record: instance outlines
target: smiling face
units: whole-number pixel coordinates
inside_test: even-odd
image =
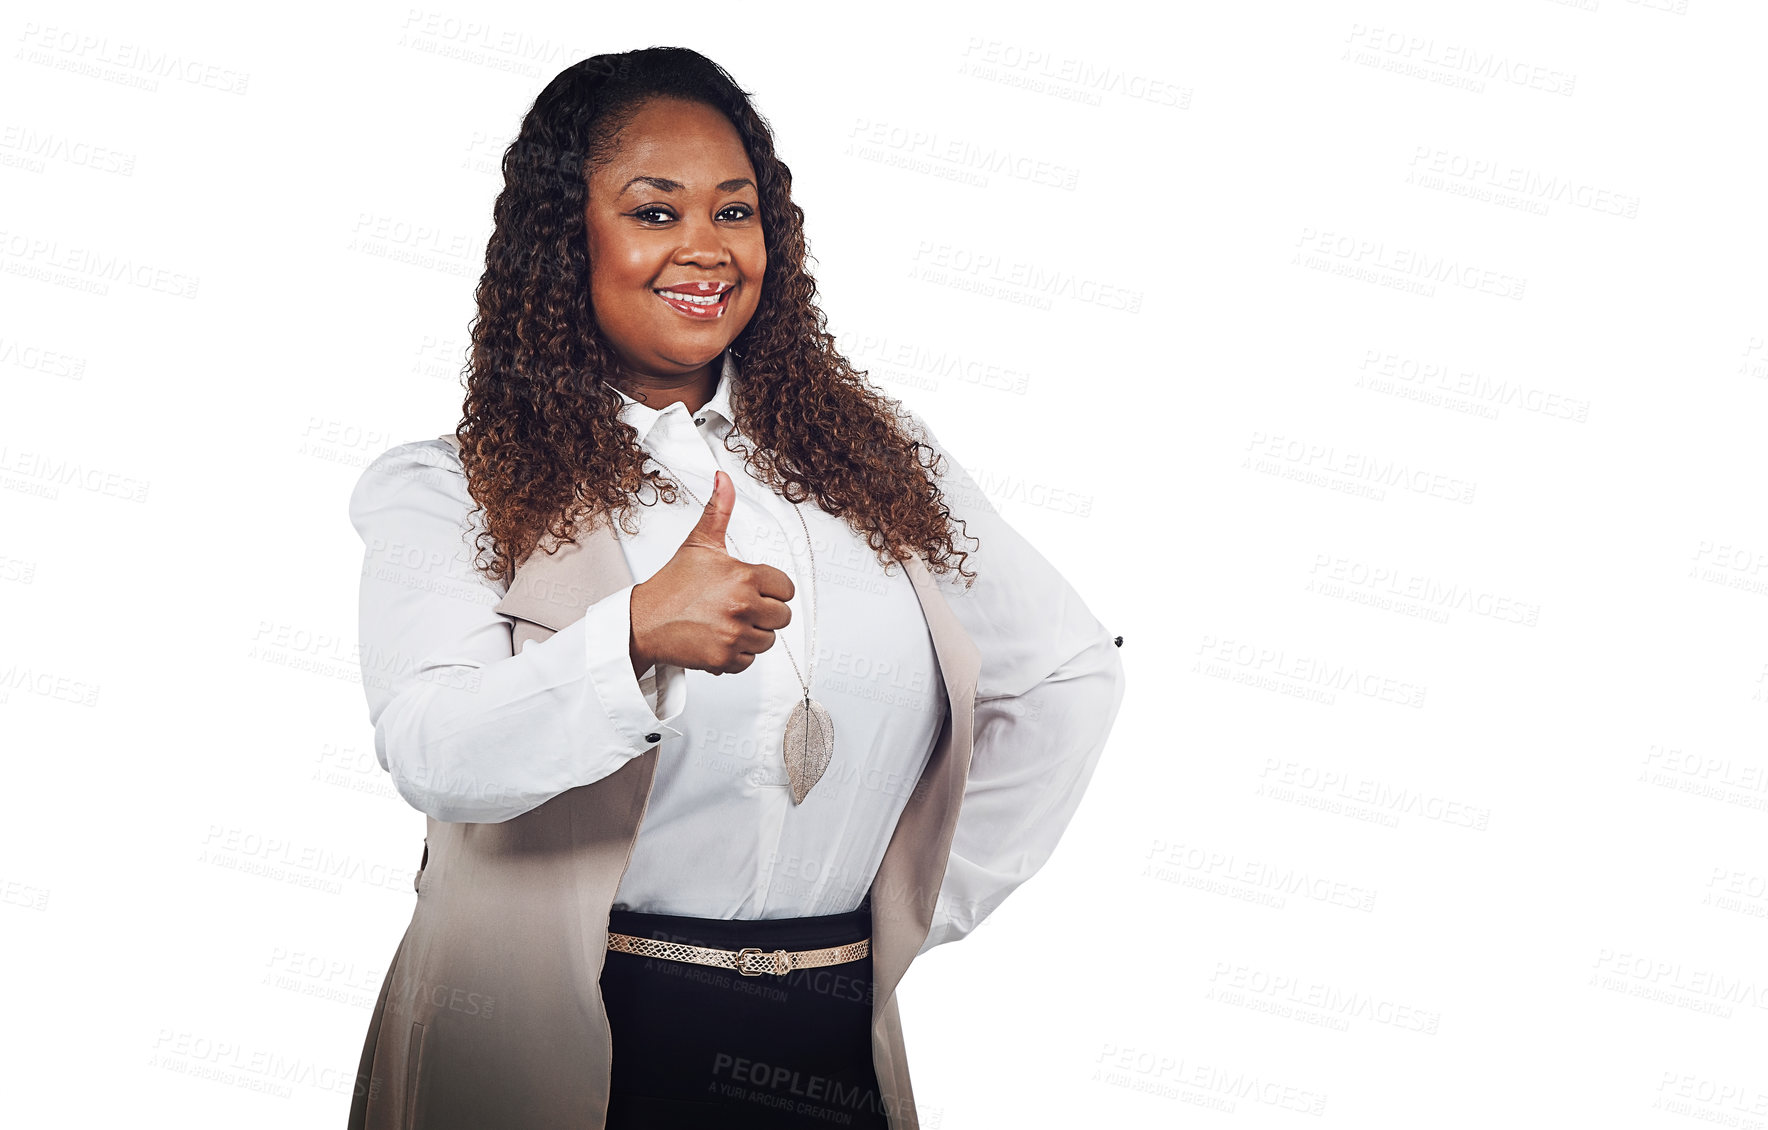
[[[643,104],[619,133],[614,155],[589,172],[586,220],[592,299],[598,328],[633,375],[673,382],[711,365],[749,323],[758,307],[767,261],[755,174],[736,129],[720,111],[703,103],[657,98]]]

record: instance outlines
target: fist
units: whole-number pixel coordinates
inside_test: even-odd
[[[776,631],[790,623],[791,613],[787,603],[795,593],[789,575],[768,564],[743,562],[726,552],[726,531],[735,500],[734,485],[722,471],[716,471],[712,495],[696,525],[672,557],[654,576],[632,588],[630,649],[635,674],[657,663],[707,671],[717,674],[743,672],[753,663],[756,655],[774,645]]]

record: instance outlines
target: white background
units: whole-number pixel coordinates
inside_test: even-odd
[[[1055,858],[971,937],[919,959],[900,993],[923,1124],[945,1130],[1045,1126],[1768,1126],[1768,540],[1763,501],[1768,335],[1762,208],[1763,16],[1756,5],[1702,0],[931,6],[629,4],[9,5],[0,75],[0,487],[0,707],[8,804],[0,842],[8,1121],[15,1125],[341,1126],[374,994],[410,914],[424,824],[376,766],[353,654],[360,547],[344,509],[359,469],[389,445],[449,431],[501,152],[544,82],[582,56],[667,42],[701,48],[752,91],[794,173],[825,308],[854,361],[923,416],[1124,644],[1128,696],[1090,791]]]

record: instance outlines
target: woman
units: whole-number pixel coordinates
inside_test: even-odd
[[[917,1127],[894,991],[915,955],[966,934],[1047,859],[1089,779],[1121,701],[1124,675],[1113,640],[1058,573],[1002,520],[918,418],[868,387],[823,329],[788,171],[748,98],[718,66],[690,50],[659,48],[591,58],[563,71],[539,96],[509,150],[478,300],[464,420],[453,435],[395,446],[368,467],[351,498],[351,516],[367,547],[362,586],[361,661],[378,756],[402,796],[429,817],[415,914],[388,972],[362,1054],[351,1127]]]

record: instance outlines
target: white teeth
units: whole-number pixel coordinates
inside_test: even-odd
[[[691,295],[679,292],[665,291],[656,292],[671,300],[686,302],[691,304],[708,306],[717,304],[722,299],[722,294],[712,295]]]

